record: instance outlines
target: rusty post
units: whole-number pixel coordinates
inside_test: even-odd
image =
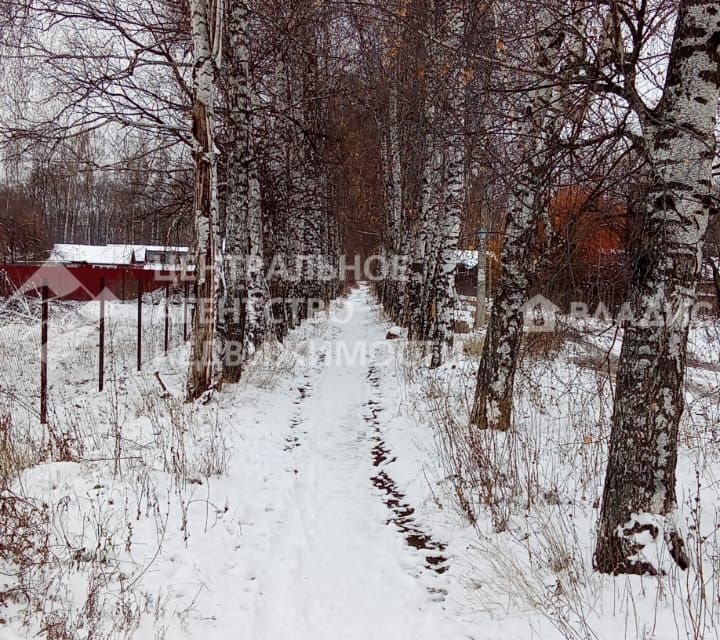
[[[183,338],[185,342],[188,340],[188,307],[189,287],[189,283],[186,281],[184,284],[183,312]]]
[[[104,388],[104,375],[105,353],[105,279],[101,277],[100,284],[100,295],[99,299],[100,305],[99,336],[99,391],[102,392]]]
[[[191,324],[195,327],[195,319],[198,312],[198,308],[199,286],[197,279],[193,286],[193,307],[191,317]]]
[[[137,370],[139,373],[142,369],[142,310],[144,289],[142,280],[138,280],[138,296],[137,319]]]
[[[40,421],[43,425],[47,424],[48,406],[48,331],[49,309],[49,288],[47,284],[47,280],[44,279],[42,289],[41,343],[41,360]]]
[[[166,283],[165,290],[165,304],[164,327],[164,352],[167,356],[169,350],[170,330],[170,309],[169,305],[170,291],[170,287],[169,283]]]

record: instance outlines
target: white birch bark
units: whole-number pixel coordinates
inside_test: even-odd
[[[229,302],[225,320],[228,345],[232,345],[232,359],[226,359],[225,377],[234,381],[239,379],[243,361],[265,340],[268,325],[266,316],[269,296],[264,267],[263,230],[260,189],[257,174],[255,135],[253,117],[253,94],[250,73],[248,30],[249,8],[247,0],[226,0],[228,4],[228,48],[224,75],[226,79],[228,116],[227,202],[226,209],[226,255],[233,269],[228,269],[227,284]]]
[[[224,348],[217,334],[218,319],[224,305],[224,293],[221,226],[218,211],[217,158],[218,154],[215,144],[215,108],[216,80],[221,58],[222,0],[190,0],[190,11],[194,57],[193,80],[194,101],[193,114],[193,152],[196,166],[195,187],[196,273],[199,299],[194,321],[193,341],[187,387],[188,400],[193,400],[220,386],[222,381],[222,360]]]
[[[437,92],[437,76],[433,67],[433,56],[435,49],[432,42],[433,32],[428,35],[427,56],[429,63],[425,73],[425,82],[423,116],[425,156],[423,160],[420,193],[418,201],[418,215],[415,229],[406,303],[406,323],[410,339],[423,340],[428,337],[433,313],[431,292],[433,268],[437,262],[433,260],[433,243],[440,235],[437,226],[438,201],[437,196],[439,190],[442,161],[437,138],[435,96]]]
[[[445,349],[452,346],[454,334],[454,315],[456,303],[455,274],[457,267],[457,254],[462,214],[465,203],[465,92],[464,72],[465,68],[464,42],[465,20],[463,2],[452,2],[447,10],[446,45],[456,58],[456,63],[447,65],[449,69],[446,122],[452,127],[446,135],[445,189],[440,228],[441,244],[437,276],[435,303],[435,331],[432,354],[431,367],[438,367],[443,363]]]
[[[397,78],[394,72],[390,80],[387,114],[387,123],[379,117],[377,123],[381,140],[381,156],[385,187],[386,236],[384,240],[384,251],[387,264],[393,264],[404,252],[405,243],[403,237],[404,220],[403,205],[402,157],[400,143],[400,128]],[[389,272],[383,283],[383,304],[386,311],[395,322],[400,322],[404,303],[404,291],[396,273]]]
[[[645,202],[646,231],[633,280],[630,298],[634,319],[626,323],[616,385],[613,421],[595,561],[598,570],[609,573],[655,573],[661,569],[643,557],[640,536],[664,536],[673,557],[683,569],[689,563],[671,517],[676,502],[675,489],[678,428],[684,405],[683,386],[689,321],[702,261],[703,242],[715,203],[711,180],[716,147],[715,133],[720,86],[720,11],[716,1],[680,1],[663,97],[654,111],[640,114],[653,178]]]
[[[471,415],[471,423],[481,428],[510,429],[513,386],[523,328],[522,307],[527,300],[528,278],[531,251],[539,218],[545,203],[539,197],[552,171],[553,150],[550,143],[559,126],[559,114],[552,109],[556,93],[555,84],[552,80],[563,58],[562,29],[544,3],[538,7],[537,28],[534,47],[535,65],[534,87],[528,91],[526,100],[519,111],[516,136],[520,165],[509,199],[503,248],[501,256],[501,273],[496,291],[479,370],[474,406]]]

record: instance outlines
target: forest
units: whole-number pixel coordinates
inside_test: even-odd
[[[311,639],[711,638],[720,636],[720,242],[717,136],[720,99],[720,4],[702,0],[0,0],[0,637],[56,640]],[[84,295],[73,298],[66,285],[83,271]],[[180,268],[144,256],[184,255]],[[106,283],[122,272],[122,295]],[[60,249],[97,258],[63,258]]]

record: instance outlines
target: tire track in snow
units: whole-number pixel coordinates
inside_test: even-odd
[[[425,571],[440,576],[447,571],[449,560],[444,554],[447,545],[436,540],[422,528],[415,518],[415,509],[406,501],[406,496],[383,468],[397,460],[390,450],[383,437],[380,418],[383,408],[378,400],[372,398],[365,404],[370,413],[365,415],[365,420],[372,428],[372,440],[374,444],[372,451],[374,467],[380,471],[371,478],[372,483],[383,495],[383,501],[392,514],[386,522],[387,525],[394,525],[403,536],[407,545],[425,556]],[[367,379],[378,396],[380,393],[380,378],[376,367],[371,365],[368,372]],[[436,601],[443,601],[447,595],[447,589],[433,586],[427,588]]]
[[[298,433],[298,428],[306,423],[306,419],[303,415],[302,408],[305,400],[311,397],[314,389],[310,369],[304,373],[304,383],[297,387],[298,395],[293,404],[297,407],[290,420],[290,427],[291,433],[287,436],[284,451],[290,452],[301,446],[301,442],[300,435],[307,436],[307,431],[302,431]],[[326,360],[326,354],[320,352],[316,366],[312,370],[313,378],[317,378],[320,374]]]

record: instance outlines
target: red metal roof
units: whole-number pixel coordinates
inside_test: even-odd
[[[16,293],[29,296],[38,296],[43,284],[47,284],[54,299],[61,300],[89,301],[99,297],[103,279],[107,296],[121,299],[137,297],[138,283],[142,282],[144,291],[149,292],[163,287],[169,283],[173,284],[192,281],[192,275],[185,270],[149,270],[142,267],[124,266],[68,265],[48,263],[19,265],[0,264],[0,295],[10,296]]]

